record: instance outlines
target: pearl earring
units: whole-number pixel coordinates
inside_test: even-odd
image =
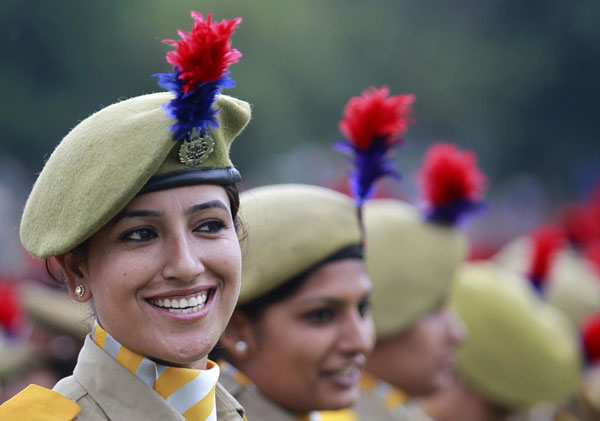
[[[237,341],[234,345],[236,351],[240,353],[244,353],[247,351],[248,347],[247,343],[245,341],[239,340],[241,341]]]
[[[75,294],[78,298],[82,298],[84,295],[86,291],[86,289],[84,285],[80,284],[81,285],[77,285],[74,292]]]

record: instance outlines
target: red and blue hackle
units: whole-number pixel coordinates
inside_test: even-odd
[[[415,96],[411,94],[389,96],[389,88],[385,86],[379,89],[372,87],[364,91],[361,96],[351,98],[346,105],[344,111],[344,117],[339,124],[339,128],[346,140],[334,144],[336,148],[349,155],[353,166],[350,177],[350,188],[359,208],[363,202],[374,194],[376,181],[383,176],[390,176],[399,177],[399,173],[394,168],[390,153],[393,149],[404,142],[402,136],[413,121],[411,114]]]
[[[473,152],[461,150],[453,144],[440,142],[432,145],[426,153],[423,164],[418,174],[418,178],[425,205],[425,216],[428,221],[448,225],[456,225],[467,215],[484,208],[484,203],[482,198],[487,180],[477,166],[476,156]]]
[[[207,133],[209,128],[217,128],[219,125],[216,117],[218,110],[213,109],[213,103],[222,89],[234,87],[235,82],[229,75],[229,65],[238,62],[242,55],[238,50],[231,48],[231,37],[243,19],[239,18],[214,22],[210,13],[205,20],[202,14],[192,11],[191,16],[195,20],[191,32],[178,31],[181,40],[163,40],[177,49],[167,53],[166,60],[175,67],[172,72],[157,74],[159,85],[175,94],[175,98],[166,106],[169,116],[178,120],[169,129],[174,132],[174,141],[186,139],[196,130],[202,135]]]

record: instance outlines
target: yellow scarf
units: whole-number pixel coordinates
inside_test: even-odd
[[[92,338],[96,344],[115,359],[120,364],[159,394],[175,409],[189,421],[216,421],[215,391],[220,371],[219,366],[209,360],[206,370],[198,370],[174,367],[159,364],[128,349],[120,344],[111,336],[96,322],[92,335]]]

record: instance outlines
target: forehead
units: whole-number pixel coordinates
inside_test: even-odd
[[[191,206],[204,202],[215,200],[220,200],[228,209],[230,206],[229,200],[225,190],[222,186],[210,184],[197,184],[199,185],[185,186],[147,193],[137,196],[129,202],[125,209],[152,207],[157,207],[180,206],[184,207]]]

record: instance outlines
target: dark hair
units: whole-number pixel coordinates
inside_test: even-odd
[[[242,241],[245,237],[245,231],[238,215],[240,206],[240,199],[238,186],[235,182],[234,184],[224,185],[222,186],[225,190],[230,203],[231,213],[233,220],[235,229],[238,234],[239,241]],[[51,258],[45,258],[45,270],[51,280],[59,285],[64,286],[65,284],[64,274],[57,274],[51,263]],[[87,254],[89,246],[89,239],[86,239],[85,241],[78,245],[69,252],[79,254],[85,257]]]

